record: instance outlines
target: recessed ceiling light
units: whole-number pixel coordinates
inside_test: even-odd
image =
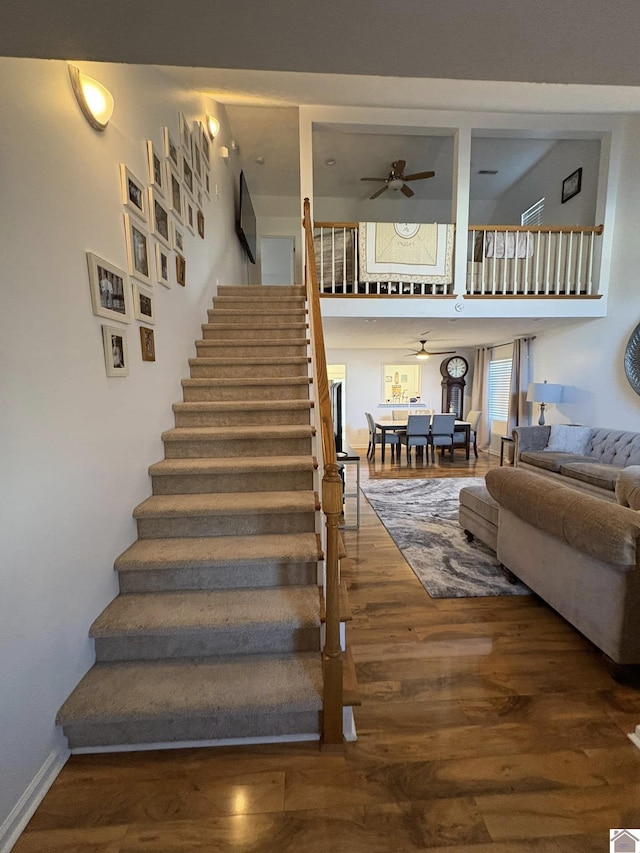
[[[336,160],[333,158],[328,158],[324,161],[326,166],[333,166],[336,164]]]

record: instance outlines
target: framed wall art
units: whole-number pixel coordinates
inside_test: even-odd
[[[169,160],[175,169],[179,171],[180,163],[179,148],[168,127],[164,127],[163,130],[164,152],[165,157]]]
[[[129,273],[147,284],[151,284],[149,236],[134,218],[125,212],[124,216],[125,232],[129,269]]]
[[[104,318],[127,323],[131,322],[131,308],[129,299],[130,287],[130,281],[127,273],[92,253],[88,252],[87,257],[93,314]]]
[[[178,284],[184,287],[186,284],[186,260],[180,253],[176,253],[176,280]]]
[[[185,201],[185,216],[186,224],[191,233],[195,235],[195,210],[193,205],[188,198]]]
[[[164,196],[165,192],[166,174],[163,165],[163,161],[157,152],[151,140],[147,140],[147,151],[149,174],[149,182],[160,195]]]
[[[178,228],[174,222],[172,230],[173,235],[172,242],[173,248],[182,253],[184,252],[185,243],[184,242],[184,233],[181,228]]]
[[[181,182],[178,171],[167,160],[167,192],[169,205],[175,217],[181,222],[183,221],[183,211],[184,197]]]
[[[171,287],[170,274],[170,253],[161,243],[156,243],[155,247],[156,269],[156,277],[159,283],[168,288]]]
[[[201,210],[197,210],[197,228],[199,236],[204,240],[204,216]]]
[[[562,196],[561,201],[563,204],[581,192],[582,167],[577,169],[562,182]]]
[[[106,371],[107,376],[112,377],[127,376],[129,372],[127,342],[124,330],[121,328],[103,325],[102,330],[103,343]]]
[[[141,287],[134,281],[132,285],[134,308],[134,315],[136,319],[144,321],[153,324],[155,323],[153,294],[149,291]]]
[[[210,143],[207,131],[205,127],[202,123],[199,125],[200,131],[200,145],[202,152],[205,165],[210,163]]]
[[[210,176],[209,171],[205,168],[203,176],[203,185],[204,191],[208,199],[210,199]]]
[[[151,227],[151,232],[169,248],[171,244],[170,225],[170,219],[169,210],[162,199],[156,194],[156,188],[153,186],[148,188],[149,194],[149,216]]]
[[[121,180],[122,202],[143,221],[147,222],[147,199],[145,185],[137,178],[133,174],[124,163],[120,163],[120,168]]]
[[[180,139],[184,157],[191,161],[191,132],[189,124],[184,115],[180,112],[179,117]]]
[[[141,326],[140,330],[141,352],[143,361],[151,362],[155,362],[155,351],[154,330]]]
[[[183,183],[186,190],[193,197],[194,185],[193,171],[187,159],[183,155]]]
[[[202,181],[202,172],[203,170],[201,149],[199,145],[195,140],[195,136],[194,134],[193,152],[193,156],[192,160],[193,164],[193,171],[196,179],[201,185]]]

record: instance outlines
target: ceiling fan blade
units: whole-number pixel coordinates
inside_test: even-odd
[[[382,182],[387,180],[387,178],[381,178],[367,177],[363,177],[359,180],[364,181],[371,181]]]
[[[372,200],[376,198],[386,191],[389,187],[386,185],[369,197],[369,200]]]
[[[404,171],[406,164],[406,160],[397,160],[392,163],[392,168],[394,172],[398,175],[402,175]]]
[[[435,171],[425,171],[423,172],[415,173],[404,177],[404,182],[413,180],[426,179],[435,176]]]
[[[409,198],[413,196],[414,195],[414,191],[405,184],[403,184],[401,188],[400,188],[402,193],[407,197]]]
[[[457,352],[455,351],[441,351],[435,352],[431,351],[427,351],[429,355],[434,355],[451,354]]]

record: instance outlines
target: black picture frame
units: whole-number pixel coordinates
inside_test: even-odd
[[[563,204],[581,192],[582,172],[582,167],[580,167],[563,180],[562,185],[562,196],[561,201]]]

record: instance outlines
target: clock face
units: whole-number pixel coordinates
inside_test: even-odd
[[[467,371],[467,362],[462,357],[456,356],[449,359],[447,366],[447,373],[453,378],[460,378],[464,376]]]

